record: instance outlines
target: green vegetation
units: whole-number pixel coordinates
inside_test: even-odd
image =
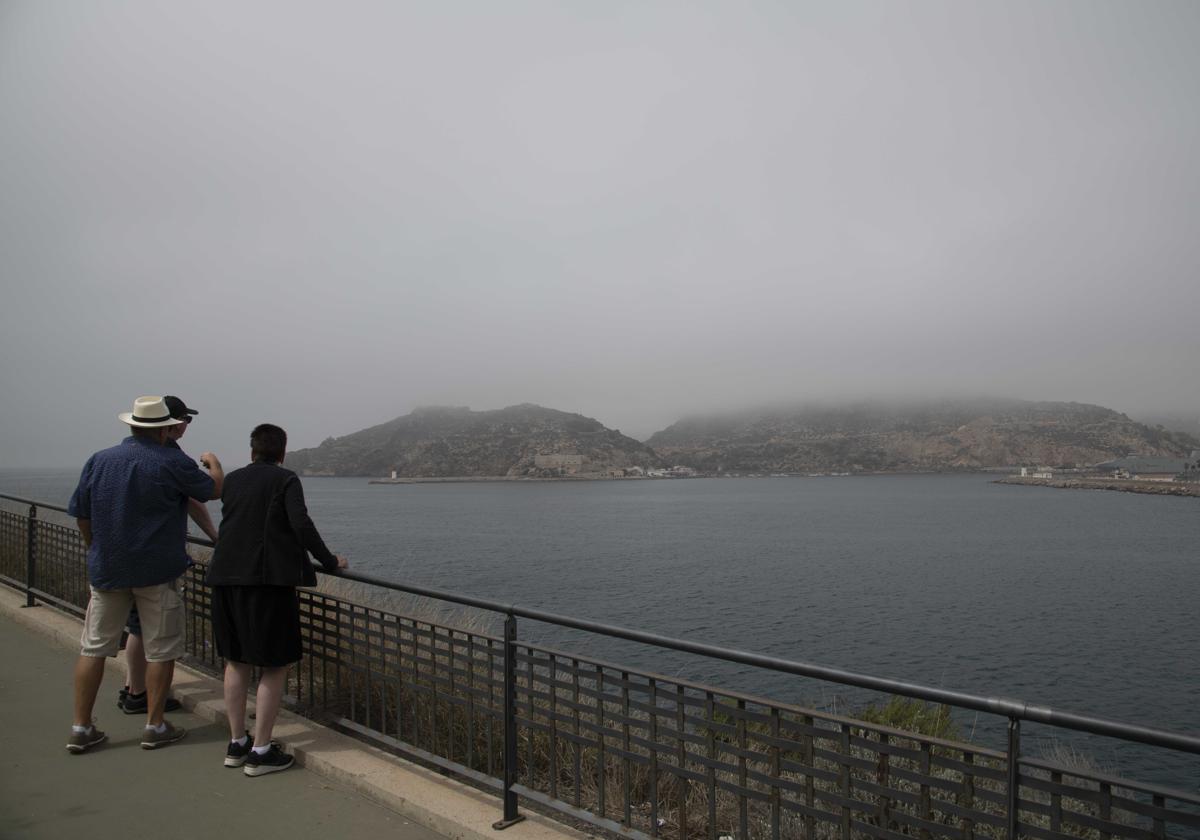
[[[950,707],[944,704],[934,704],[915,699],[894,695],[885,705],[870,704],[855,716],[865,722],[893,728],[916,734],[947,740],[961,740],[961,732],[951,717]]]

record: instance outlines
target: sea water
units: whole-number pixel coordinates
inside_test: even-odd
[[[400,582],[445,589],[686,639],[969,693],[1013,698],[1070,711],[1195,733],[1200,696],[1195,656],[1200,648],[1200,499],[999,485],[986,475],[903,476],[557,482],[370,484],[364,479],[308,478],[303,481],[310,511],[331,550],[349,556],[353,569]],[[629,665],[843,713],[879,698],[843,687],[524,622],[520,637]],[[1109,771],[1194,789],[1200,782],[1200,758],[1027,726],[1026,750],[1049,752],[1063,741]],[[0,471],[0,490],[64,505],[77,475],[72,471]],[[996,746],[1004,721],[968,712],[956,717],[963,734]]]

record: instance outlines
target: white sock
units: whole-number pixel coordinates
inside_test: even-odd
[[[86,734],[92,729],[92,725],[84,726],[72,724],[72,734]]]
[[[232,739],[231,743],[236,744],[239,746],[245,746],[249,739],[247,735],[243,735],[242,738]]]
[[[160,734],[166,731],[167,725],[165,721],[156,726],[147,724],[144,729],[154,731]]]
[[[269,743],[265,746],[256,746],[252,748],[254,753],[261,756],[267,753],[270,749],[270,745]]]

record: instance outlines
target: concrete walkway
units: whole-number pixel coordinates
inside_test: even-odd
[[[218,681],[178,668],[175,693],[186,707],[170,719],[190,731],[183,741],[151,752],[138,746],[145,717],[124,715],[114,704],[123,680],[123,660],[109,660],[95,712],[97,725],[109,735],[109,741],[79,756],[65,751],[71,718],[71,683],[80,623],[46,606],[20,610],[24,598],[0,585],[0,838],[122,838],[133,836],[222,840],[222,836],[304,838],[366,837],[408,840],[576,840],[583,836],[536,815],[499,834],[489,824],[499,818],[499,801],[294,715],[282,713],[275,732],[303,766],[255,779],[222,765],[227,738]]]
[[[250,837],[326,838],[349,835],[427,840],[441,837],[341,785],[299,768],[255,780],[222,765],[227,729],[184,712],[171,714],[171,721],[189,729],[183,742],[151,752],[138,746],[145,716],[127,716],[114,707],[124,677],[120,668],[108,667],[96,711],[98,725],[108,733],[109,741],[82,755],[72,755],[64,749],[71,718],[71,658],[45,638],[8,620],[0,621],[0,721],[0,835],[6,838],[125,837],[139,835],[160,838],[218,837],[229,832]]]

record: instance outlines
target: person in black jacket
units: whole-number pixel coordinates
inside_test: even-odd
[[[270,740],[285,685],[288,667],[302,658],[299,608],[296,587],[316,585],[316,576],[309,553],[328,571],[347,568],[347,560],[329,552],[307,512],[299,477],[281,466],[286,450],[286,432],[278,426],[262,423],[251,432],[251,464],[227,474],[222,495],[222,518],[206,581],[212,588],[212,623],[218,654],[225,660],[224,693],[231,736],[224,763],[226,767],[243,767],[249,777],[288,769],[294,760]],[[246,695],[253,665],[261,668],[256,705],[256,731],[253,739],[245,728]]]

